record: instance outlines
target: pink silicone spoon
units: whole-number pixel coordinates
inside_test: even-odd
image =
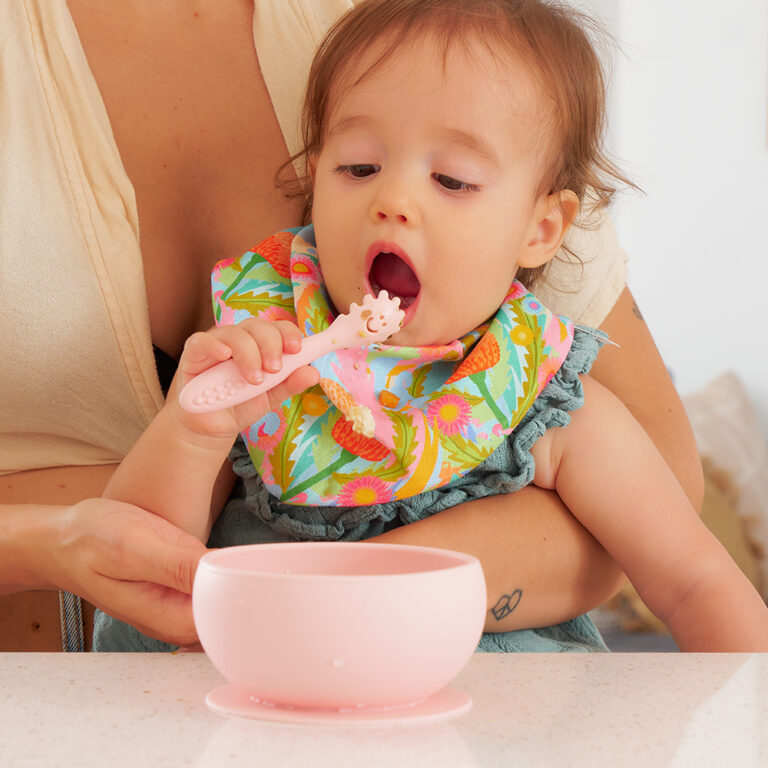
[[[183,388],[179,396],[180,406],[190,412],[197,413],[210,412],[230,407],[269,391],[300,367],[335,349],[366,345],[373,342],[384,341],[401,328],[405,313],[399,309],[400,298],[390,299],[386,291],[381,290],[377,298],[369,295],[364,296],[362,306],[352,302],[347,313],[338,316],[325,331],[303,338],[301,350],[297,353],[283,356],[281,371],[265,374],[262,382],[257,385],[252,384],[242,377],[236,363],[231,359],[218,364],[195,377]]]

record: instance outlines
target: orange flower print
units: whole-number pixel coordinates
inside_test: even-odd
[[[427,411],[427,417],[428,423],[433,423],[438,430],[447,435],[452,435],[463,432],[471,417],[471,406],[457,394],[447,394],[436,399],[429,404]]]
[[[271,236],[251,250],[267,260],[280,277],[287,278],[290,276],[290,246],[294,237],[292,233],[283,231]]]
[[[343,387],[333,380],[326,378],[321,378],[320,385],[332,403],[344,414],[348,414],[355,404],[354,400]]]
[[[392,495],[388,484],[379,478],[371,476],[359,476],[347,482],[341,490],[338,496],[339,504],[343,506],[365,506],[389,501]]]
[[[450,384],[464,377],[492,368],[500,360],[500,351],[498,343],[495,337],[490,333],[486,333],[480,340],[464,361],[458,366],[454,372],[445,383]]]
[[[301,397],[301,401],[304,412],[311,416],[317,417],[322,415],[328,408],[327,401],[321,396],[312,391],[306,391]]]
[[[362,435],[354,431],[352,422],[342,417],[337,420],[332,429],[332,436],[336,443],[354,455],[359,456],[369,461],[379,461],[389,455],[389,450],[374,438]]]

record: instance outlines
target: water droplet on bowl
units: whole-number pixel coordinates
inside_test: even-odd
[[[338,668],[343,666],[344,664],[344,660],[342,659],[337,658],[332,661],[332,666]]]

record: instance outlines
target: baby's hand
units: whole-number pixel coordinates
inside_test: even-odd
[[[265,394],[221,411],[202,414],[191,414],[178,407],[178,393],[195,376],[217,364],[231,358],[236,363],[243,378],[253,384],[260,384],[266,372],[275,373],[282,369],[284,355],[298,353],[301,349],[302,336],[297,326],[289,321],[268,321],[251,317],[236,325],[218,326],[206,332],[195,333],[187,339],[174,383],[168,398],[179,411],[178,417],[188,426],[196,431],[211,435],[236,434],[256,421],[268,411],[272,410],[289,397],[303,391],[317,383],[319,375],[315,369],[307,365],[300,367],[282,382]]]

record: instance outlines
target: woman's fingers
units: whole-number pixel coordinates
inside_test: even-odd
[[[186,594],[150,583],[105,580],[98,591],[100,595],[89,600],[113,617],[131,625],[147,636],[176,645],[186,645],[194,643],[198,640],[193,617],[191,595]],[[99,602],[98,597],[104,595],[105,601]]]
[[[150,582],[185,593],[191,594],[195,574],[200,557],[207,551],[202,542],[161,518],[138,508],[131,508],[136,510],[136,516],[125,526],[121,544],[116,550],[118,557],[110,560],[101,570],[102,574],[116,578]]]
[[[186,644],[196,640],[190,597],[199,559],[207,551],[203,543],[159,517],[132,505],[105,499],[89,499],[70,508],[63,526],[60,547],[56,548],[57,568],[62,577],[53,583],[82,596],[112,616],[133,625],[149,636],[177,644]]]

